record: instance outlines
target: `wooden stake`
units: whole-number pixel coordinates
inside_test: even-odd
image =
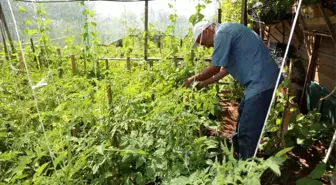
[[[37,57],[36,56],[34,43],[32,38],[30,38],[31,48],[32,51],[34,56],[34,61],[37,62]]]
[[[131,62],[130,57],[127,57],[127,68],[130,72],[131,70]]]
[[[63,74],[62,62],[61,53],[61,52],[59,48],[56,50],[56,53],[58,57],[58,69],[59,75],[58,73],[59,78],[62,78]]]
[[[111,106],[112,104],[112,97],[111,86],[109,85],[107,89],[108,105]]]
[[[44,65],[43,58],[43,57],[41,53],[39,53],[38,58],[38,63],[40,67],[41,69],[43,65]]]
[[[240,23],[246,26],[247,26],[247,0],[242,0],[241,9],[241,18]]]
[[[76,66],[75,56],[73,55],[71,55],[71,59],[72,73],[73,76],[76,75],[76,69],[77,71]]]
[[[110,70],[109,69],[108,59],[105,59],[105,62],[106,70]]]
[[[191,62],[194,66],[195,53],[195,52],[192,48],[191,53]]]
[[[19,52],[19,56],[20,68],[22,70],[24,70],[25,66],[24,67],[23,57],[23,53],[21,52]]]
[[[86,64],[87,60],[87,56],[84,50],[83,49],[82,55],[83,53],[84,61],[84,73],[86,73],[87,69],[87,65]]]
[[[282,122],[280,130],[280,139],[281,137],[280,146],[285,148],[286,144],[284,139],[285,137],[286,132],[287,134],[289,122],[291,115],[290,109],[289,106],[290,88],[286,88],[286,94],[287,98],[283,114],[282,118]],[[294,62],[293,59],[290,59],[290,62],[288,72],[288,76],[287,80],[291,80],[291,75],[293,63]]]
[[[97,60],[95,60],[96,66],[96,76],[100,74],[100,68],[99,61]]]
[[[176,57],[175,55],[173,61],[174,59],[174,63],[175,67],[178,67],[177,59],[177,55]]]
[[[222,9],[220,8],[218,8],[218,23],[221,23],[222,11]]]

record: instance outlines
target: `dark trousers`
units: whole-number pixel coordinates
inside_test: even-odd
[[[244,100],[240,103],[238,111],[239,113],[238,119],[237,121],[238,123],[235,134],[234,134],[232,139],[233,141],[235,151],[239,153],[239,159],[244,160],[248,158],[253,157],[255,151],[258,144],[258,142],[264,123],[272,97],[273,91],[275,89],[270,89],[262,92],[246,100]]]

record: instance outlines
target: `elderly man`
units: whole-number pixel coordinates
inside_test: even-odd
[[[245,89],[244,97],[239,106],[238,126],[232,139],[233,141],[235,150],[239,153],[239,158],[243,160],[253,156],[258,144],[258,142],[273,94],[279,72],[279,69],[269,53],[269,50],[259,36],[252,30],[243,25],[235,23],[230,23],[216,24],[206,21],[201,21],[194,26],[193,31],[193,35],[195,43],[194,47],[198,45],[202,45],[206,47],[214,47],[210,66],[206,68],[201,72],[189,78],[184,85],[188,88],[193,81],[198,81],[198,88],[204,87],[215,82],[229,74],[241,84]]]

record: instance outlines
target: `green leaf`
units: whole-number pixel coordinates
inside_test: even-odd
[[[104,152],[105,148],[103,144],[102,144],[98,146],[96,146],[96,149],[97,153],[102,154],[100,155],[104,155]]]
[[[300,145],[305,141],[305,139],[297,138],[296,141],[297,144]]]
[[[315,180],[313,180],[307,177],[303,177],[305,178],[302,178],[296,181],[296,185],[322,185],[322,182]]]
[[[275,156],[280,157],[284,155],[288,152],[292,150],[293,148],[294,147],[290,147],[286,148],[278,152]]]
[[[326,164],[324,163],[319,163],[309,175],[309,177],[311,177],[313,179],[320,179],[322,177],[326,170]]]
[[[141,157],[137,159],[136,164],[136,169],[137,169],[143,164],[144,164],[145,161],[143,157]]]
[[[96,173],[98,170],[100,166],[101,165],[98,164],[94,165],[92,169],[93,173],[93,174],[97,174]]]
[[[280,125],[282,121],[282,119],[278,118],[276,120],[276,125]]]
[[[90,22],[91,26],[97,27],[96,26],[98,25],[94,22]]]
[[[136,184],[139,185],[145,185],[145,180],[142,175],[142,174],[138,172],[136,178]]]
[[[45,163],[36,170],[36,172],[39,176],[40,175],[42,174],[44,170],[50,162],[46,162],[48,163]]]
[[[273,171],[276,175],[280,176],[281,174],[280,170],[279,165],[283,163],[286,160],[282,157],[272,157],[268,159],[267,159],[265,163],[265,165]]]
[[[67,154],[67,152],[63,151],[64,152],[60,152],[58,156],[54,161],[55,165],[57,166],[60,162],[66,158]]]
[[[261,185],[260,181],[257,177],[253,177],[248,179],[247,180],[245,184],[252,185]]]
[[[21,12],[26,12],[26,9],[24,7],[20,6],[18,9],[18,12],[23,13]]]
[[[25,21],[25,24],[30,25],[32,25],[32,21],[28,19]]]
[[[88,12],[90,16],[90,17],[94,17],[94,15],[95,15],[93,10],[89,10]]]

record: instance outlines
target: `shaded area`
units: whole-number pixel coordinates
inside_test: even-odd
[[[268,170],[262,175],[261,180],[261,185],[272,185],[276,184],[283,185],[294,185],[297,180],[304,177],[309,175],[320,161],[321,161],[324,155],[324,151],[327,146],[323,144],[318,142],[306,149],[302,147],[298,146],[294,147],[292,151],[287,154],[288,158],[281,167],[281,176],[279,177],[275,175],[272,171]],[[329,184],[326,179],[322,179],[322,183],[326,185]]]

